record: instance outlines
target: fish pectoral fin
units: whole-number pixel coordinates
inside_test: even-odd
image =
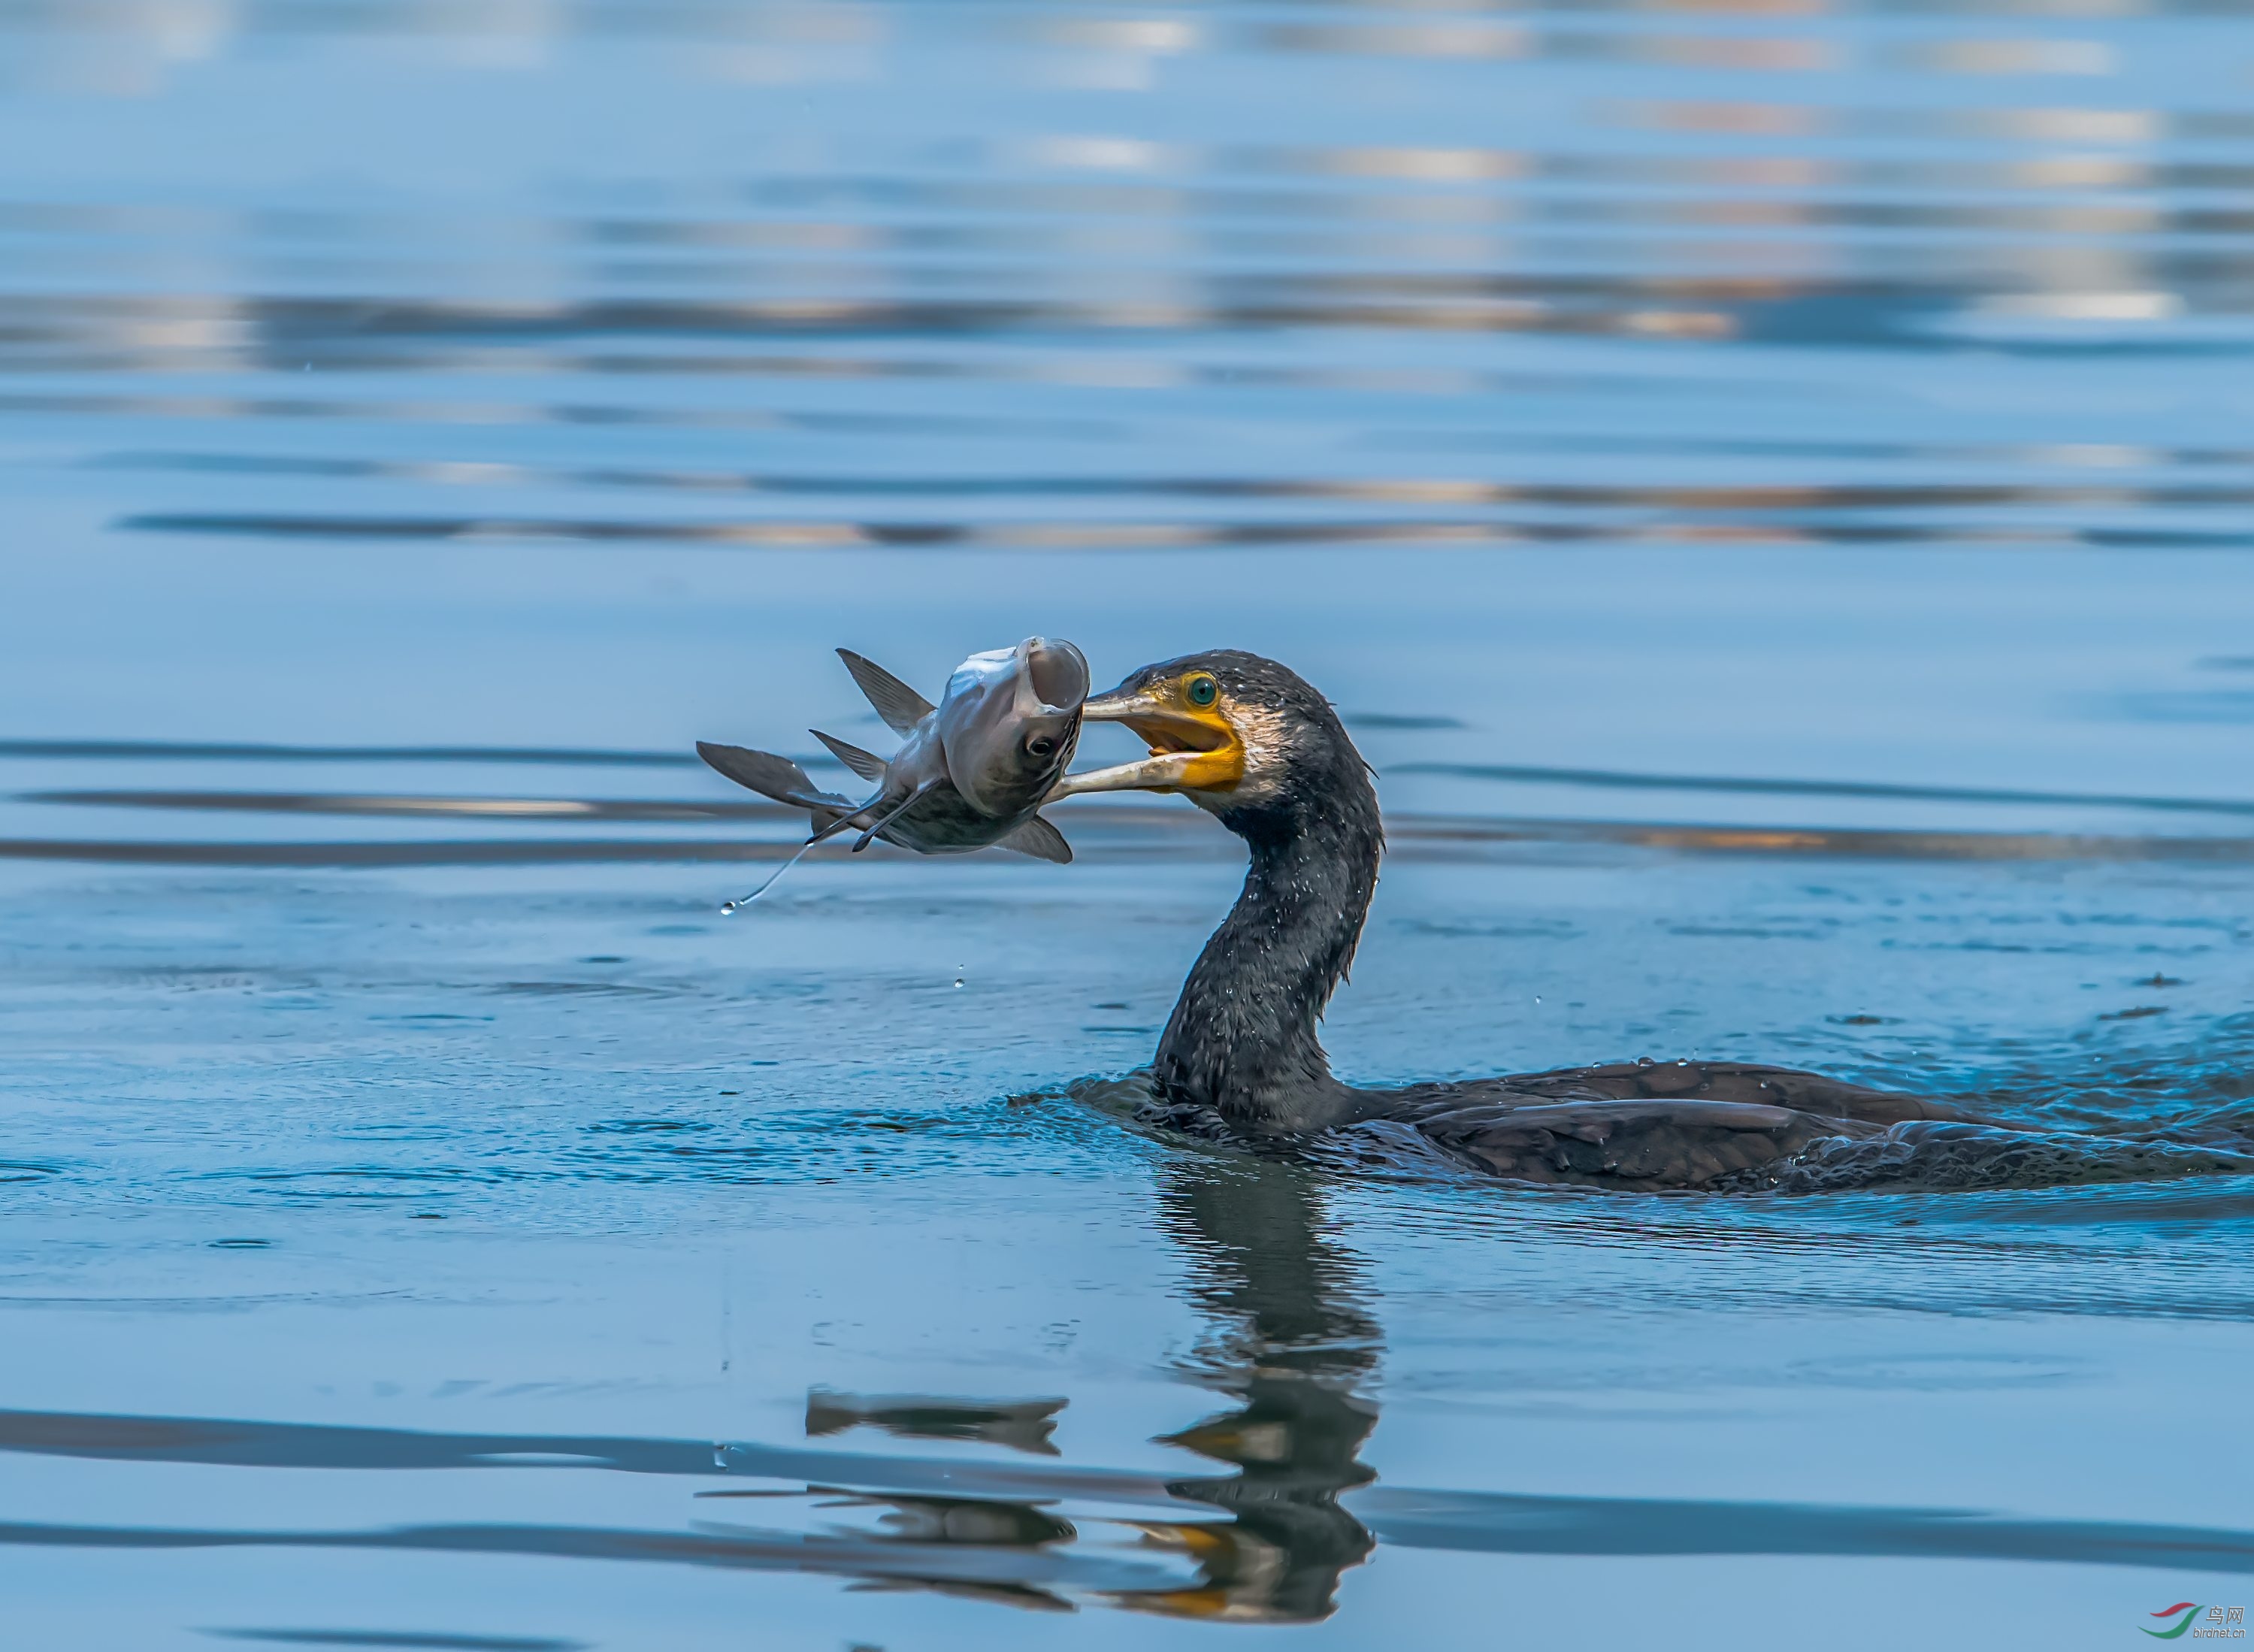
[[[1069,844],[1059,830],[1038,815],[1033,815],[996,841],[998,847],[1060,864],[1071,863],[1074,856]]]
[[[944,781],[934,779],[922,782],[874,819],[851,846],[851,852],[858,854],[863,851],[895,820]],[[881,796],[863,806],[856,819],[866,819],[872,816],[882,801]]]
[[[851,812],[855,806],[844,797],[821,790],[800,766],[785,757],[749,748],[700,741],[696,744],[698,754],[709,766],[726,778],[774,801],[819,812],[832,810]]]
[[[937,708],[928,700],[886,670],[850,650],[840,648],[836,651],[880,718],[896,732],[906,735]]]
[[[883,781],[888,766],[886,760],[868,752],[816,729],[810,731],[842,764],[861,779],[872,781]]]

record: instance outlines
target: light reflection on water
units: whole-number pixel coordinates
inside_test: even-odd
[[[1961,1101],[2025,1132],[2014,1153],[2105,1133],[2235,1152],[2248,1137],[2250,448],[2254,50],[2232,10],[2198,4],[815,5],[606,0],[21,0],[0,4],[0,1586],[27,1644],[532,1646],[869,1645],[1142,1644],[1267,1621],[1349,1646],[1588,1634],[1591,1601],[1626,1602],[1612,1629],[1733,1647],[1768,1622],[1872,1648],[2006,1635],[2076,1645],[2245,1576],[2246,1177],[2216,1173],[1938,1192],[1930,1174],[1820,1198],[1672,1200],[1494,1187],[1426,1160],[1255,1163],[1135,1130],[1091,1102],[1144,1057],[1236,871],[1236,846],[1186,809],[1065,805],[1073,868],[815,856],[750,921],[718,916],[738,862],[787,854],[789,821],[696,766],[698,736],[789,747],[849,702],[826,649],[856,646],[919,680],[1028,630],[1074,636],[1105,674],[1211,643],[1274,652],[1332,693],[1382,778],[1393,855],[1333,1045],[1357,1078],[1450,1077],[1650,1054],[1766,1058]]]

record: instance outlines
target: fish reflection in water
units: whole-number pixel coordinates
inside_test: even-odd
[[[906,1438],[979,1441],[1039,1455],[1057,1456],[1052,1439],[1056,1416],[1068,1403],[1063,1398],[1020,1401],[953,1400],[925,1396],[858,1396],[816,1388],[808,1396],[805,1426],[808,1437],[828,1437],[864,1424]]]
[[[925,1591],[1043,1611],[1074,1611],[1074,1602],[1052,1588],[1009,1579],[1006,1556],[1011,1550],[1039,1550],[1074,1541],[1080,1536],[1072,1522],[1035,1503],[980,1498],[921,1496],[814,1487],[807,1488],[807,1494],[823,1496],[821,1509],[871,1513],[876,1519],[876,1530],[859,1535],[907,1547],[937,1545],[982,1557],[1000,1553],[1005,1558],[991,1577],[963,1576],[942,1568],[920,1576],[912,1563],[901,1569],[864,1572],[852,1586],[861,1590]],[[791,1493],[718,1491],[698,1494],[704,1499],[744,1499],[794,1495]],[[724,1521],[705,1520],[697,1523],[705,1532],[725,1536],[742,1530]],[[744,1534],[755,1538],[766,1535],[752,1530]]]

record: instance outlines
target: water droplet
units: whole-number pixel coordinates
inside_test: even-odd
[[[1688,1063],[1687,1060],[1682,1058],[1678,1058],[1675,1064],[1679,1068],[1687,1067]]]
[[[959,976],[955,980],[953,984],[956,989],[962,989],[964,985],[964,979]]]
[[[1653,1058],[1646,1056],[1637,1058],[1636,1065],[1640,1068],[1651,1068],[1655,1063]]]
[[[715,1467],[724,1469],[727,1467],[728,1447],[724,1444],[716,1443],[713,1446],[713,1460]]]
[[[732,915],[738,909],[738,903],[733,900],[723,902],[719,908],[720,913],[724,915]]]
[[[1541,1004],[1543,1001],[1541,995],[1535,995],[1533,998],[1533,1002],[1537,1004]]]

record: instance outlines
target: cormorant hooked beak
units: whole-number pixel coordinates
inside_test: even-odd
[[[1082,720],[1123,722],[1149,746],[1151,755],[1145,760],[1063,777],[1048,794],[1047,802],[1086,793],[1138,789],[1165,793],[1219,794],[1232,791],[1244,777],[1247,755],[1243,738],[1228,714],[1227,696],[1210,671],[1193,669],[1174,676],[1140,681],[1140,673],[1112,690],[1086,701],[1082,708]]]

